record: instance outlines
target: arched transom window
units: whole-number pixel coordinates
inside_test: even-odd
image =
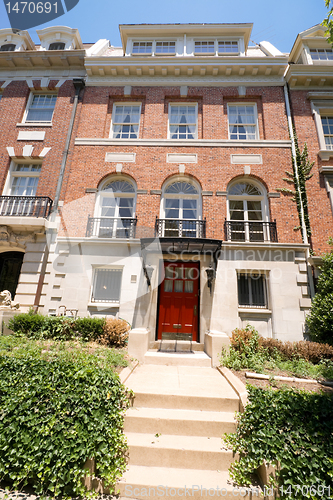
[[[164,189],[161,208],[161,214],[163,223],[163,227],[159,231],[160,235],[174,237],[202,237],[202,225],[200,189],[194,184],[187,181],[180,180],[168,184]]]
[[[103,184],[98,194],[96,209],[96,225],[95,232],[100,237],[124,237],[126,238],[134,236],[133,232],[136,220],[134,219],[135,209],[135,202],[136,190],[134,184],[126,179],[114,179]]]
[[[267,223],[267,217],[265,199],[265,192],[264,188],[249,182],[245,181],[231,185],[228,191],[228,203],[229,221],[227,221],[227,234],[229,240],[240,241],[263,241],[270,239],[269,235],[266,231]]]

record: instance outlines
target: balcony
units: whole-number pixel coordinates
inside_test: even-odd
[[[227,241],[240,242],[278,242],[278,238],[276,226],[276,221],[272,222],[234,221],[225,221],[225,238]]]
[[[155,229],[155,236],[165,238],[206,238],[206,220],[186,219],[160,219],[156,218]]]
[[[52,206],[53,200],[48,197],[34,196],[0,196],[0,216],[7,217],[22,217],[45,218],[49,216]]]
[[[87,225],[86,234],[87,237],[110,238],[135,238],[136,234],[136,230],[137,218],[94,218],[89,216]]]

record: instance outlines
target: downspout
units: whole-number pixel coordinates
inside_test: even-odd
[[[78,79],[73,79],[73,84],[75,89],[75,93],[71,116],[66,139],[65,148],[63,152],[61,165],[58,180],[56,191],[53,204],[50,215],[50,220],[55,220],[57,214],[60,196],[64,178],[64,174],[66,169],[70,143],[72,135],[77,108],[80,91],[84,88],[85,84],[84,79]],[[42,264],[39,278],[34,303],[34,307],[37,312],[39,306],[46,270],[48,260],[50,251],[48,244],[43,256]]]
[[[292,159],[293,157],[295,176],[298,184],[296,188],[297,189],[300,203],[300,217],[301,221],[302,237],[303,241],[307,246],[309,243],[304,217],[304,209],[299,184],[299,179],[296,160],[296,154],[295,139],[292,120],[290,106],[288,89],[288,85],[286,82],[284,86],[285,103],[288,123],[288,127],[292,145]],[[306,260],[308,280],[310,291],[310,295],[311,299],[315,294],[315,290],[311,266],[307,263],[310,256],[309,248],[308,246],[305,253],[306,255]]]

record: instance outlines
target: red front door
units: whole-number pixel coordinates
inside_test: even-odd
[[[163,262],[165,279],[160,285],[159,298],[158,331],[158,339],[162,339],[162,333],[181,333],[192,334],[192,341],[198,341],[198,316],[199,296],[199,263],[194,262]]]

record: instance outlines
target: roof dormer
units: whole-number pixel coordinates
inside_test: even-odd
[[[36,30],[38,36],[41,42],[41,50],[68,50],[83,49],[83,45],[81,39],[78,29],[74,29],[64,26],[57,26],[45,28],[41,30]]]
[[[12,52],[30,50],[34,50],[35,46],[28,32],[24,30],[21,31],[9,29],[0,29],[0,51]]]
[[[305,64],[310,65],[333,64],[333,50],[331,44],[327,41],[326,29],[321,25],[317,25],[300,33],[297,37],[289,57],[289,62],[293,64]]]

